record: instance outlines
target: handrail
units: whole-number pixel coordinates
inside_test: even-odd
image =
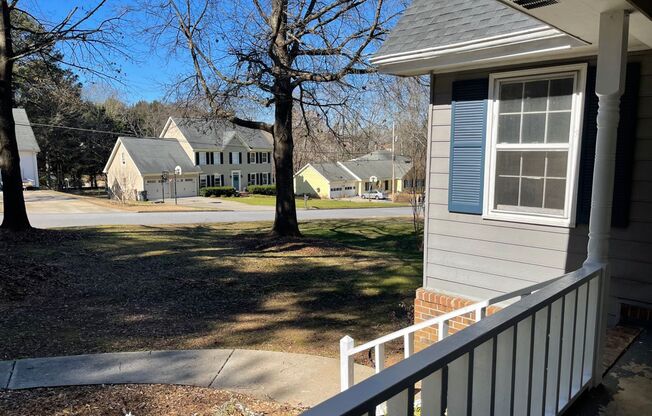
[[[514,328],[527,318],[531,319],[532,333],[531,345],[534,344],[534,316],[545,308],[548,312],[548,325],[546,339],[550,336],[550,314],[552,304],[575,290],[576,303],[580,287],[586,287],[586,309],[584,335],[587,339],[582,349],[582,366],[583,364],[585,351],[594,348],[593,343],[599,335],[592,319],[600,312],[599,306],[594,304],[593,297],[604,288],[600,266],[585,266],[580,269],[565,275],[523,299],[467,328],[454,334],[359,383],[317,406],[305,412],[303,416],[329,416],[375,414],[376,406],[402,393],[414,393],[414,385],[444,368],[460,357],[472,355],[477,347],[490,340],[495,340],[507,330]],[[594,376],[596,357],[589,350],[588,375],[583,371],[580,376],[581,388],[588,384]],[[404,410],[400,414],[413,414],[408,410]],[[561,405],[555,403],[555,414]],[[591,286],[594,279],[598,279],[597,285]],[[574,319],[578,320],[576,307]],[[408,407],[413,402],[407,399]],[[446,392],[451,395],[451,389]],[[543,395],[545,400],[545,389]]]

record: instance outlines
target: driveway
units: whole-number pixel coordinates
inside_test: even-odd
[[[112,213],[123,212],[122,210],[92,203],[88,199],[53,191],[42,190],[36,191],[28,191],[24,192],[27,210],[30,215],[35,214],[75,214],[98,213]],[[2,192],[0,192],[0,212],[3,212],[2,196]]]

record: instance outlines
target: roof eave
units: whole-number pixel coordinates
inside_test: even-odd
[[[400,76],[413,76],[431,73],[440,73],[494,66],[509,63],[519,63],[537,60],[547,57],[578,55],[589,55],[594,48],[586,43],[569,36],[557,30],[547,27],[539,30],[469,43],[418,51],[375,57],[372,61],[378,68],[380,72]]]

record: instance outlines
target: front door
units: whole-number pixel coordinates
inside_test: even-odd
[[[232,171],[231,175],[232,183],[233,188],[237,190],[237,191],[241,191],[240,178],[241,174],[240,171]]]

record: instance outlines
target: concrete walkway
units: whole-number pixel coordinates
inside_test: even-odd
[[[263,399],[304,406],[313,406],[339,392],[339,363],[337,359],[302,354],[234,349],[213,349],[209,350],[186,350],[113,353],[0,361],[0,388],[17,389],[79,385],[106,384],[175,384],[207,387],[244,393]],[[373,368],[356,365],[356,382],[373,374]]]

